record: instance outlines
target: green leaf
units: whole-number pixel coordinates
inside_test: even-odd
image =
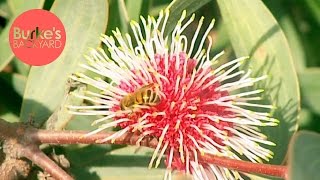
[[[297,128],[297,116],[299,111],[300,105],[299,88],[295,70],[293,64],[292,56],[286,39],[275,19],[261,1],[257,0],[232,0],[228,1],[218,0],[218,4],[221,11],[222,17],[229,33],[231,43],[237,56],[250,56],[249,64],[247,64],[253,71],[254,76],[261,76],[267,74],[269,78],[259,83],[255,88],[261,88],[265,89],[264,95],[265,103],[274,105],[277,107],[272,116],[281,121],[277,127],[262,127],[262,132],[266,134],[269,140],[275,142],[278,146],[268,148],[274,152],[274,158],[269,162],[275,164],[280,164],[284,159],[290,138]]]
[[[117,149],[113,148],[109,145],[91,145],[87,146],[80,147],[78,146],[70,146],[66,148],[65,153],[66,158],[69,159],[72,165],[71,167],[71,171],[75,178],[76,179],[97,179],[120,180],[148,180],[152,179],[157,180],[162,180],[165,174],[165,170],[163,164],[163,160],[161,167],[156,169],[148,169],[148,165],[150,161],[153,149],[142,147],[138,151],[136,146],[128,146],[123,148]],[[178,173],[174,175],[172,179],[183,179],[190,180],[188,179]]]
[[[0,85],[1,89],[0,98],[0,118],[1,118],[9,122],[19,122],[19,114],[22,101],[21,97],[18,93],[22,91],[26,81],[26,78],[22,76],[17,74],[1,73],[0,74]]]
[[[132,0],[128,0],[126,3],[127,13],[128,11],[128,16],[130,20],[135,20],[133,21],[139,22],[140,15],[142,4],[145,1],[141,0],[137,0],[133,1]]]
[[[320,1],[316,0],[306,0],[305,2],[307,6],[308,7],[310,12],[312,13],[318,24],[319,26],[320,24]]]
[[[166,4],[160,5],[150,8],[149,14],[152,16],[156,17],[157,15],[158,17],[159,12],[164,9],[168,6],[169,6],[170,3],[168,3]]]
[[[77,147],[76,148],[68,147],[65,154],[72,164],[71,169],[72,174],[75,176],[75,179],[97,179],[120,180],[134,179],[137,180],[147,180],[152,179],[159,180],[163,179],[164,169],[152,169],[150,170],[147,168],[150,160],[150,156],[142,155],[142,153],[134,154],[132,150],[134,147],[130,147],[120,148],[123,150],[112,150],[110,146],[103,145],[99,146],[90,145],[81,148]],[[80,160],[79,157],[83,157]]]
[[[320,73],[320,68],[309,68],[304,71],[299,73],[299,78],[301,86],[302,95],[303,103],[307,105],[311,110],[319,115],[320,115],[320,85],[319,81]]]
[[[294,180],[304,180],[302,179],[311,180],[315,180],[319,179],[319,175],[320,159],[319,155],[320,153],[320,134],[308,131],[300,131],[294,138],[290,147],[289,156],[289,168],[288,166],[289,178],[287,179]]]
[[[96,48],[100,43],[100,34],[105,32],[108,16],[108,6],[107,1],[103,0],[95,1],[72,1],[56,0],[50,10],[57,15],[65,26],[67,37],[65,48],[63,52],[57,60],[48,65],[40,67],[32,67],[30,71],[22,106],[21,115],[22,121],[25,121],[31,117],[32,117],[36,125],[41,125],[48,119],[52,112],[59,108],[60,105],[68,88],[67,81],[70,74],[74,72],[78,72],[80,69],[79,65],[81,61],[84,61],[83,54],[85,54],[89,47]]]
[[[306,55],[304,51],[300,35],[297,30],[292,17],[288,8],[280,1],[265,1],[265,3],[278,21],[283,31],[287,38],[291,51],[294,62],[295,67],[298,72],[303,71],[306,67]]]
[[[14,65],[17,72],[18,73],[22,75],[27,77],[30,70],[30,65],[26,64],[15,57],[14,57],[12,62],[13,62]]]
[[[11,12],[9,7],[7,1],[2,0],[1,2],[0,0],[0,17],[7,19],[9,19],[11,15]]]
[[[191,15],[192,13],[196,11],[209,2],[211,1],[209,0],[187,0],[189,1],[183,0],[175,0],[166,8],[169,8],[170,12],[170,15],[168,19],[166,27],[165,32],[166,35],[172,31],[175,27],[176,23],[180,18],[183,11],[186,10],[187,14],[187,16]]]
[[[8,84],[8,85],[12,86],[13,90],[22,97],[24,93],[25,88],[27,79],[25,76],[19,74],[13,73],[0,73],[1,78],[5,80]]]
[[[127,12],[126,11],[125,7],[121,6],[120,1],[124,1],[122,0],[110,0],[109,9],[109,17],[107,30],[106,34],[111,36],[113,29],[114,31],[117,27],[123,33],[127,33],[128,31],[128,21],[127,21],[125,15],[123,14]]]
[[[109,35],[113,33],[111,32],[117,28],[124,34],[129,32],[129,27],[131,19],[132,20],[139,22],[143,0],[138,0],[132,1],[130,0],[125,2],[124,0],[111,0],[110,3],[110,17],[109,19],[107,33]],[[144,3],[148,3],[150,2],[146,2]]]
[[[12,11],[12,8],[14,8],[14,14],[9,22],[3,30],[0,35],[0,71],[13,59],[14,55],[10,47],[9,42],[9,36],[8,36],[10,28],[13,22],[18,15],[23,12],[31,9],[40,8],[44,5],[44,0],[29,0],[27,3],[23,0],[16,0],[14,1],[8,1]]]
[[[312,113],[309,109],[305,108],[302,108],[300,112],[300,117],[298,122],[299,124],[299,130],[303,129],[307,129],[310,126],[312,126],[312,122],[315,120]]]

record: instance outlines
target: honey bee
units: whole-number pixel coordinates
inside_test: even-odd
[[[156,86],[157,85],[153,83],[144,86],[125,96],[121,99],[120,104],[121,110],[132,109],[134,109],[135,105],[141,105],[154,106],[160,103],[160,97],[157,92]]]

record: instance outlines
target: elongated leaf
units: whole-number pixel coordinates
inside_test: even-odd
[[[319,81],[320,75],[320,68],[314,68],[310,69],[307,69],[299,74],[299,78],[301,85],[302,95],[303,101],[311,110],[319,115],[320,115],[320,85]]]
[[[21,117],[22,121],[26,121],[28,118],[32,117],[36,125],[42,125],[47,120],[51,113],[57,109],[62,101],[64,96],[68,77],[71,73],[79,71],[79,63],[84,60],[83,56],[87,51],[89,47],[96,48],[100,43],[99,37],[101,33],[105,32],[107,22],[108,6],[107,1],[103,0],[95,1],[80,1],[72,0],[68,1],[60,0],[56,0],[50,10],[57,15],[65,26],[67,37],[65,48],[63,52],[57,60],[48,65],[40,67],[32,67],[30,71],[21,111]]]
[[[320,153],[320,134],[315,133],[308,131],[302,131],[297,134],[292,143],[290,147],[289,162],[289,180],[301,180],[306,179],[311,180],[315,180],[319,179],[319,175],[320,159],[319,155]]]
[[[15,18],[23,12],[28,10],[36,8],[40,8],[43,6],[44,0],[31,0],[26,3],[24,0],[15,0],[14,3],[15,4],[10,6],[14,8],[14,13],[15,13],[12,17],[12,18],[6,26],[4,30],[1,32],[0,37],[0,71],[12,60],[14,56],[9,44],[9,36],[8,34],[11,26]],[[8,1],[12,4],[14,2]]]
[[[255,88],[261,88],[265,89],[264,95],[267,103],[275,105],[277,108],[273,114],[274,117],[280,120],[280,124],[275,127],[264,127],[260,129],[268,136],[268,139],[276,143],[277,147],[269,147],[275,154],[270,163],[278,164],[282,162],[286,153],[289,140],[296,128],[297,117],[300,105],[299,88],[290,50],[286,39],[275,19],[261,1],[257,0],[230,0],[228,1],[218,0],[218,4],[220,8],[223,19],[229,33],[230,39],[237,56],[246,56],[250,55],[251,59],[246,66],[252,68],[255,76],[260,76],[268,73],[269,78],[258,84]]]
[[[300,35],[297,30],[294,24],[292,17],[288,8],[286,8],[284,4],[280,1],[265,1],[264,3],[266,4],[272,13],[278,21],[286,36],[290,47],[296,70],[299,72],[303,71],[306,67],[306,54],[305,54]]]

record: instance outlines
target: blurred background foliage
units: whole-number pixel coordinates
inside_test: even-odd
[[[122,33],[131,33],[129,28],[130,20],[139,21],[140,14],[145,17],[148,15],[157,16],[160,10],[165,8],[172,2],[168,0],[112,0],[106,1],[102,0],[96,1],[31,0],[27,2],[23,0],[0,0],[0,118],[13,122],[28,122],[32,120],[34,126],[53,129],[91,129],[89,117],[72,117],[63,110],[63,104],[69,101],[76,101],[71,98],[62,99],[65,95],[68,88],[67,81],[69,74],[78,70],[77,63],[83,60],[82,56],[86,53],[89,47],[96,47],[100,44],[99,37],[100,33],[112,34],[112,30],[119,28]],[[320,0],[276,0],[272,1],[264,0],[263,3],[280,26],[288,43],[299,82],[301,97],[301,111],[299,112],[298,125],[299,130],[308,130],[320,133]],[[15,58],[8,44],[8,31],[13,20],[22,12],[35,8],[40,8],[52,11],[60,17],[67,30],[67,40],[66,49],[58,60],[64,59],[59,62],[55,62],[42,69],[31,67]],[[44,146],[48,154],[53,153],[64,154],[72,164],[71,173],[79,179],[100,179],[104,177],[111,179],[144,179],[156,178],[161,179],[164,171],[160,169],[146,171],[151,150],[146,148],[137,152],[131,147],[113,146],[75,146],[62,147]],[[236,57],[237,53],[234,49],[228,26],[222,20],[221,7],[223,3],[213,0],[192,0],[186,1],[178,0],[172,7],[172,22],[176,21],[175,17],[179,17],[183,9],[187,9],[189,13],[195,12],[198,20],[201,16],[205,16],[205,26],[210,23],[212,18],[216,19],[215,27],[210,33],[214,42],[211,51],[212,55],[224,50],[226,54],[220,61],[225,62]],[[197,25],[197,20],[186,33],[192,34]],[[55,82],[46,81],[46,77],[59,77]],[[295,80],[295,75],[287,74],[287,79]],[[80,20],[80,24],[71,24],[76,20]],[[265,17],[259,17],[262,24]],[[60,122],[55,124],[57,118]],[[71,30],[74,34],[68,34]],[[275,78],[278,74],[272,74]],[[298,102],[300,97],[296,97]]]

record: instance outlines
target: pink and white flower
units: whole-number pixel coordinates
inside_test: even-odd
[[[116,126],[122,127],[115,134],[100,141],[112,141],[128,132],[133,132],[139,134],[140,138],[138,142],[147,137],[155,137],[159,142],[150,161],[149,167],[158,166],[162,157],[166,155],[166,162],[167,170],[164,179],[171,179],[171,170],[179,170],[191,174],[196,179],[242,179],[238,172],[214,165],[198,162],[198,156],[205,153],[237,159],[243,156],[253,162],[267,161],[274,155],[271,151],[259,145],[262,144],[274,146],[259,129],[260,126],[276,126],[279,121],[270,117],[268,110],[274,106],[254,103],[261,99],[260,94],[263,89],[244,91],[247,87],[251,87],[257,82],[266,78],[266,76],[254,78],[250,77],[251,71],[237,70],[248,57],[240,57],[213,69],[213,66],[223,54],[223,51],[212,58],[208,55],[212,45],[212,39],[208,35],[214,24],[213,20],[203,35],[198,34],[203,24],[203,18],[200,19],[197,29],[191,39],[184,34],[185,29],[194,21],[195,17],[193,14],[190,19],[186,19],[186,12],[183,13],[172,33],[167,36],[164,34],[169,16],[169,11],[161,11],[157,19],[149,16],[147,19],[141,18],[142,26],[132,20],[131,25],[134,36],[122,35],[118,29],[110,36],[102,35],[101,39],[108,49],[107,53],[101,48],[92,51],[87,57],[87,63],[80,66],[101,76],[97,78],[81,73],[70,77],[75,80],[99,89],[100,93],[88,91],[86,95],[74,94],[78,97],[92,102],[92,105],[84,106],[69,106],[71,113],[82,115],[102,115],[102,118],[95,120],[93,124],[101,124],[97,129],[89,133],[88,136]],[[137,105],[135,111],[128,109],[122,110],[120,106],[121,99],[141,87],[152,83],[157,85],[157,92],[160,97],[160,103],[152,107],[145,105]],[[249,106],[267,110],[257,112],[248,109]],[[200,40],[199,48],[195,49],[195,40]],[[207,49],[203,48],[207,38],[209,42]],[[104,80],[109,78],[111,82]]]

